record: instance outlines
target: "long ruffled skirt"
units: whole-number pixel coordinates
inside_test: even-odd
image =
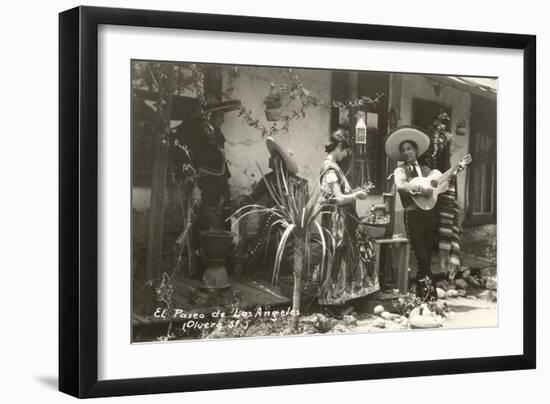
[[[360,224],[352,235],[346,235],[344,241],[337,250],[334,257],[333,264],[328,270],[321,284],[318,302],[323,305],[339,305],[356,298],[363,297],[379,290],[379,281],[378,272],[375,266],[375,258],[373,245],[368,238],[368,234]]]

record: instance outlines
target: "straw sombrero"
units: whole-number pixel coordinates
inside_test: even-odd
[[[284,162],[288,171],[294,174],[298,174],[298,167],[295,161],[292,156],[292,152],[285,150],[277,143],[273,137],[270,136],[266,138],[266,144],[269,152],[272,154],[276,152],[280,155]]]
[[[196,111],[187,118],[189,119],[203,119],[204,115],[219,112],[227,113],[233,111],[240,109],[242,104],[240,100],[227,100],[229,101],[206,103],[202,107],[198,107]]]
[[[420,130],[410,127],[405,127],[397,129],[389,135],[385,143],[385,151],[388,157],[396,161],[400,161],[403,160],[400,149],[401,143],[405,141],[412,141],[418,146],[418,156],[420,156],[426,152],[429,146],[430,142],[429,136]]]
[[[229,100],[227,101],[211,103],[207,103],[204,107],[203,110],[204,113],[225,112],[229,112],[237,110],[241,107],[241,100]]]

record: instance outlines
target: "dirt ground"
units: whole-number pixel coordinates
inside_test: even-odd
[[[447,304],[449,311],[446,318],[443,319],[441,328],[461,328],[484,327],[493,327],[498,325],[497,302],[489,301],[485,299],[476,299],[464,297],[458,297],[441,300]],[[374,325],[380,317],[372,315],[364,319],[358,320],[356,327],[349,327],[349,331],[354,332],[381,332],[410,330],[411,326],[407,323],[404,325],[391,320],[385,320],[383,329]]]
[[[444,328],[460,328],[497,326],[498,324],[497,302],[490,302],[482,299],[472,300],[465,298],[459,298],[455,299],[449,299],[449,307],[456,312],[454,316],[446,320],[444,324]]]
[[[289,317],[280,319],[276,321],[263,320],[255,321],[248,329],[224,327],[202,336],[205,338],[227,338],[296,335],[338,333],[392,332],[414,330],[419,324],[413,320],[412,312],[408,318],[384,311],[378,314],[360,313],[354,312],[338,320],[319,313],[299,317],[299,326],[297,331],[289,331]],[[422,328],[458,328],[493,327],[498,325],[497,304],[495,300],[470,295],[466,297],[455,297],[438,300],[438,305],[445,306],[441,316],[424,312],[419,316],[431,323],[435,326]]]

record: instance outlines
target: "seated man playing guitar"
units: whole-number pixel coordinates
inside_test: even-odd
[[[393,132],[386,141],[385,146],[386,155],[394,160],[404,162],[394,170],[394,181],[404,209],[404,217],[407,234],[417,261],[418,270],[417,275],[417,294],[423,299],[428,292],[433,298],[437,299],[437,294],[433,285],[431,266],[432,249],[434,244],[434,235],[435,225],[434,208],[438,193],[444,192],[447,188],[449,178],[460,170],[471,161],[470,156],[466,156],[460,163],[443,174],[436,170],[432,170],[427,166],[419,164],[417,159],[428,149],[430,142],[429,137],[424,133],[414,128],[404,127]],[[427,280],[432,286],[427,290]]]

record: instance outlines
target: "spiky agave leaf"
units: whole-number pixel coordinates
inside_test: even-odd
[[[332,259],[335,241],[331,233],[319,223],[323,215],[329,213],[323,208],[328,205],[316,186],[310,195],[305,184],[299,184],[294,188],[290,183],[279,166],[275,174],[276,178],[273,183],[267,180],[259,164],[257,165],[268,192],[276,206],[269,208],[259,205],[247,205],[236,211],[232,216],[240,220],[246,216],[256,213],[273,214],[276,218],[269,230],[268,236],[270,238],[272,227],[280,226],[283,230],[277,248],[273,269],[272,282],[276,284],[280,271],[280,267],[285,250],[292,236],[299,238],[306,244],[306,266],[309,267],[311,256],[310,251],[311,243],[320,244],[322,251],[322,257],[320,270],[322,275],[326,273]]]
[[[268,208],[261,205],[251,204],[252,205],[247,205],[240,208],[231,215],[231,216],[225,220],[228,221],[232,218],[235,218],[236,222],[237,223],[244,218],[252,214],[270,213],[278,215],[277,211],[272,208]],[[242,212],[246,210],[243,214]]]
[[[317,227],[319,236],[320,238],[322,250],[322,257],[320,267],[320,272],[324,274],[324,268],[326,256],[325,251],[326,253],[327,245],[325,241],[324,232],[324,231],[320,224],[318,222],[314,222]]]
[[[293,224],[289,224],[286,228],[282,235],[279,243],[277,249],[275,261],[273,270],[272,283],[276,284],[280,270],[280,265],[286,244],[289,237],[292,232],[296,226]]]

